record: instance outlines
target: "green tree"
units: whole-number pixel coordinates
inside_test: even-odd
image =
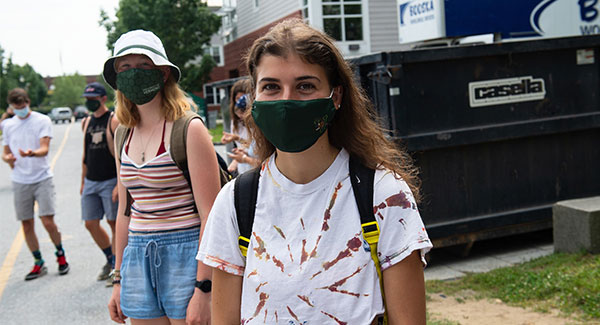
[[[6,109],[7,105],[7,94],[9,90],[18,87],[26,89],[31,100],[31,106],[34,107],[41,105],[47,94],[47,89],[45,84],[41,75],[36,72],[28,63],[23,66],[13,64],[10,56],[6,61],[3,55],[4,51],[0,46],[0,108]]]
[[[105,27],[108,33],[107,46],[111,51],[115,42],[121,34],[131,30],[142,29],[154,32],[162,41],[170,61],[179,67],[182,71],[181,86],[188,91],[201,91],[203,83],[209,80],[209,75],[215,63],[211,56],[203,55],[203,48],[209,44],[211,36],[218,31],[221,24],[220,18],[208,9],[206,3],[196,0],[120,0],[116,14],[117,20],[113,22],[102,9],[100,24]]]
[[[54,81],[54,85],[55,87],[52,95],[50,99],[50,104],[53,106],[67,106],[73,108],[84,103],[84,98],[81,97],[86,84],[85,77],[77,74],[57,77]]]

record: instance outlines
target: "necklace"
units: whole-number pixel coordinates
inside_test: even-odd
[[[150,136],[146,142],[145,146],[144,143],[144,142],[141,132],[140,134],[140,138],[141,146],[144,148],[141,154],[141,162],[144,163],[145,161],[145,153],[150,142],[157,128],[157,126],[155,126],[153,129],[152,134],[151,132]],[[161,125],[160,124],[160,119],[158,124],[157,122],[156,125]]]

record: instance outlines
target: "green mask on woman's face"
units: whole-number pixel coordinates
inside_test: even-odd
[[[311,147],[327,129],[329,124],[333,119],[336,110],[331,95],[329,97],[309,100],[291,100],[253,101],[252,115],[256,124],[270,143],[283,152],[301,152]]]
[[[89,111],[93,112],[97,111],[101,104],[99,100],[89,99],[87,99],[85,105]]]
[[[146,69],[132,68],[125,71],[119,72],[116,77],[117,89],[123,93],[125,97],[137,105],[149,103],[164,86],[163,75],[162,71],[158,69]]]

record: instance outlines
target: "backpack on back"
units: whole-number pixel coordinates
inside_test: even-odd
[[[382,297],[385,303],[385,298],[383,288],[383,280],[381,268],[377,254],[377,248],[380,232],[378,224],[373,211],[373,191],[375,170],[367,167],[362,164],[355,158],[351,156],[349,162],[349,173],[353,191],[360,215],[363,238],[369,244],[371,257],[375,265],[379,279]],[[257,199],[258,185],[260,177],[260,166],[240,175],[235,179],[234,194],[234,203],[239,231],[238,244],[241,252],[246,258],[251,236]],[[387,311],[379,322],[387,325]]]
[[[202,120],[195,112],[188,110],[184,116],[174,121],[171,132],[169,152],[176,165],[182,172],[191,189],[192,188],[187,160],[187,132],[190,122],[195,118]],[[121,125],[115,130],[115,157],[121,161],[121,152],[125,142],[131,130]],[[233,178],[227,170],[227,165],[220,155],[216,153],[219,165],[220,183],[222,187]],[[125,215],[130,216],[130,208],[133,201],[128,191],[127,206]],[[193,210],[197,211],[196,206]]]

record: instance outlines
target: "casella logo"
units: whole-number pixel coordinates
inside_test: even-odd
[[[501,79],[472,82],[468,84],[469,91],[470,107],[476,107],[498,105],[510,103],[538,100],[544,99],[546,94],[544,79],[540,78],[534,78],[530,76]]]
[[[404,26],[408,22],[412,24],[420,22],[414,19],[417,17],[434,11],[434,0],[420,1],[415,1],[413,0],[399,5],[400,19],[400,26]],[[405,18],[406,14],[408,16],[406,20]]]
[[[549,37],[555,37],[579,35],[583,35],[600,34],[600,16],[599,14],[600,8],[599,0],[543,0],[535,7],[530,16],[530,23],[535,32],[542,36]]]

